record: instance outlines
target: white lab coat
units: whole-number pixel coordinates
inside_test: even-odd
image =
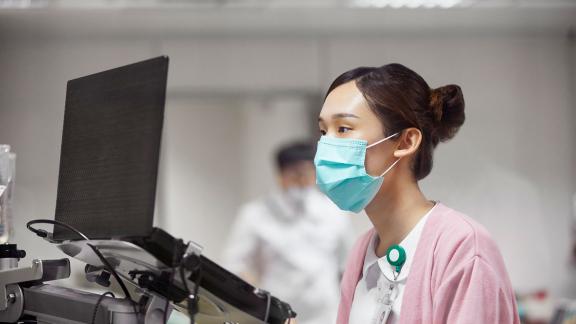
[[[247,273],[255,274],[259,279],[257,286],[270,292],[275,296],[289,303],[298,314],[297,319],[298,324],[326,324],[335,322],[339,296],[339,280],[344,268],[346,256],[353,243],[353,232],[351,228],[350,215],[341,211],[326,197],[315,189],[309,189],[301,205],[293,204],[287,195],[278,192],[259,200],[249,203],[242,207],[233,226],[224,258],[226,267],[231,271],[238,274]]]

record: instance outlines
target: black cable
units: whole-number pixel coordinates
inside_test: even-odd
[[[38,220],[33,220],[28,222],[26,226],[27,226],[28,229],[36,234],[41,237],[45,237],[49,236],[47,231],[34,228],[30,225],[39,224],[51,224],[61,226],[66,228],[80,236],[81,238],[85,240],[89,240],[89,238],[81,232],[72,226],[65,223],[54,220],[44,219],[36,219]]]
[[[93,244],[87,243],[87,244],[94,252],[107,269],[114,277],[117,282],[120,286],[124,294],[126,299],[130,302],[133,308],[137,321],[138,322],[139,311],[136,307],[136,302],[132,298],[126,286],[123,281],[115,270],[101,253]]]
[[[173,246],[171,267],[172,266],[174,265],[179,261],[181,265],[180,255],[180,251],[178,247],[179,246],[178,244],[174,244]],[[168,320],[168,310],[170,303],[170,302],[169,298],[166,298],[166,303],[164,308],[163,319],[163,324],[167,324]],[[171,273],[170,274],[169,285],[172,286],[174,281],[174,278],[176,274],[176,269],[172,269]]]
[[[115,296],[112,292],[108,291],[100,295],[95,305],[95,306],[92,317],[91,324],[95,324],[97,312],[100,305],[106,295],[110,295],[113,298],[115,298]]]
[[[190,306],[190,303],[194,303],[198,299],[198,295],[194,294],[194,299],[193,301],[190,297],[191,292],[187,283],[187,280],[185,276],[185,272],[184,268],[181,263],[179,267],[180,276],[181,280],[182,281],[186,291],[187,297],[187,307],[190,319],[190,324],[195,324],[195,315],[194,311],[195,307]]]
[[[191,292],[187,283],[187,280],[185,276],[183,264],[181,264],[185,261],[184,257],[179,266],[180,276],[188,295],[187,299],[187,306],[191,324],[195,324],[195,316],[198,311],[199,296],[198,295],[199,288],[202,277],[200,258],[199,257],[198,264],[192,271],[193,272],[198,271],[198,275],[195,282],[194,292],[192,294],[193,298],[190,298]]]
[[[70,225],[59,221],[47,219],[38,219],[27,222],[27,228],[39,236],[44,238],[48,237],[50,233],[45,230],[37,229],[32,227],[31,225],[38,224],[51,224],[61,226],[66,228],[80,236],[83,240],[90,241],[90,240],[87,236],[77,229]],[[108,262],[98,249],[94,246],[88,243],[87,244],[94,252],[100,260],[106,267],[108,271],[112,274],[122,289],[126,299],[130,301],[133,307],[136,318],[138,319],[139,311],[137,310],[135,301],[132,298],[127,288],[115,270]]]
[[[269,319],[270,314],[272,298],[271,294],[267,291],[263,289],[257,288],[255,288],[254,292],[257,296],[261,298],[266,297],[267,301],[267,305],[265,315],[263,321],[267,324]]]
[[[163,319],[163,323],[166,324],[167,324],[168,320],[168,318],[167,314],[170,303],[170,301],[167,297],[164,309]]]
[[[167,324],[168,320],[168,307],[169,309],[170,302],[169,298],[166,298],[166,301],[164,309],[163,318],[163,324]],[[174,270],[172,270],[169,282],[170,286],[172,286],[174,278],[175,273]]]
[[[195,318],[196,313],[198,313],[199,309],[198,310],[199,298],[200,298],[198,294],[199,292],[200,283],[202,279],[202,273],[201,268],[199,263],[198,270],[198,275],[195,284],[193,296],[194,295],[193,305],[189,308],[193,311],[189,312],[191,311],[188,312],[191,313],[191,324],[195,324],[194,318]]]
[[[94,251],[94,252],[105,266],[110,273],[112,273],[112,274],[120,286],[125,296],[125,298],[134,303],[134,301],[131,296],[127,288],[124,283],[121,279],[118,274],[97,248],[93,245],[89,243],[86,244]]]
[[[41,237],[47,237],[49,233],[47,231],[34,228],[30,225],[39,224],[51,224],[61,226],[66,228],[75,233],[83,239],[87,241],[91,241],[88,237],[80,231],[72,226],[62,222],[54,220],[46,219],[38,219],[27,222],[27,228],[36,234]],[[126,299],[133,303],[134,301],[131,296],[127,288],[117,273],[101,253],[96,247],[89,243],[87,244],[94,252],[100,260],[106,267],[109,272],[114,276],[124,293]]]

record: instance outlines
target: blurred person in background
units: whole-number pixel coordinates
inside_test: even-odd
[[[280,148],[276,154],[276,162],[279,188],[268,195],[243,206],[233,226],[224,257],[227,268],[251,283],[290,303],[292,308],[298,313],[297,320],[298,324],[326,324],[335,322],[339,295],[339,282],[347,254],[353,242],[353,234],[348,214],[339,210],[331,201],[315,188],[315,168],[313,162],[316,149],[315,145],[305,142],[294,142]]]
[[[322,135],[315,158],[317,185],[342,210],[356,212],[365,211],[374,227],[359,239],[351,251],[342,282],[337,324],[392,323],[410,324],[414,323],[519,324],[519,319],[514,294],[501,254],[485,228],[469,217],[438,202],[427,199],[417,184],[431,172],[433,152],[438,143],[451,139],[465,121],[463,93],[458,85],[449,85],[431,89],[421,76],[401,64],[390,64],[379,67],[361,67],[348,71],[337,77],[328,90],[319,118],[319,129]]]

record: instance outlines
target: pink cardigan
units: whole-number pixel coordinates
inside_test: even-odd
[[[404,324],[422,323],[427,324],[453,323],[472,324],[497,324],[520,323],[514,293],[501,255],[496,245],[482,226],[463,214],[439,204],[430,214],[423,230],[405,287],[399,323]],[[348,260],[341,284],[341,298],[338,313],[337,324],[367,324],[365,323],[348,323],[356,286],[360,279],[367,247],[370,240],[375,231],[371,229],[357,241]]]

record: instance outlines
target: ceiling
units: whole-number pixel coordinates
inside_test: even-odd
[[[454,7],[477,8],[511,8],[534,7],[541,8],[576,7],[576,1],[572,0],[84,0],[80,1],[76,0],[0,0],[0,8],[157,8],[229,8],[353,8],[357,7],[422,8],[447,8]]]
[[[285,35],[402,34],[421,34],[432,33],[455,34],[484,33],[519,33],[549,35],[567,35],[573,28],[576,22],[576,0],[268,0],[115,0],[0,0],[0,37],[39,37],[56,36],[60,37],[89,36],[142,36],[239,35]]]

